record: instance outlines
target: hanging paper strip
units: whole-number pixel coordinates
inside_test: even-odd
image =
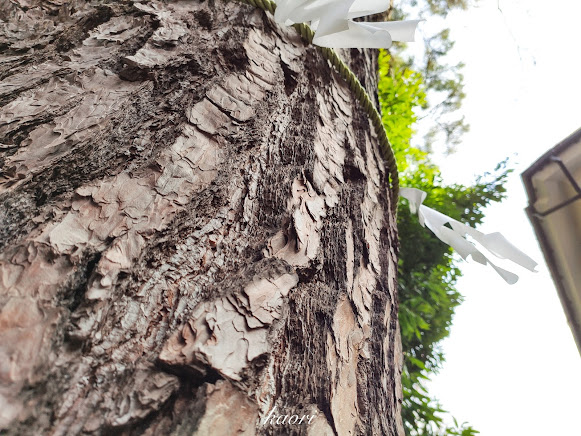
[[[275,19],[279,24],[291,25],[295,23],[308,23],[315,32],[312,44],[332,48],[389,48],[393,41],[413,41],[417,25],[421,20],[378,22],[357,22],[352,19],[383,12],[389,8],[390,0],[275,0],[277,7],[275,13]]]
[[[417,213],[421,225],[430,229],[439,239],[452,247],[466,260],[469,255],[477,262],[485,265],[490,264],[501,277],[509,284],[515,284],[518,280],[518,275],[501,268],[492,263],[476,246],[465,238],[468,235],[498,258],[508,259],[525,268],[534,271],[537,263],[513,245],[499,232],[485,234],[469,226],[459,222],[441,213],[422,204],[428,194],[416,188],[400,188],[400,196],[407,199],[412,213]]]

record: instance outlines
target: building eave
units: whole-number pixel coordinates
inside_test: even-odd
[[[581,169],[581,128],[539,158],[521,175],[529,200],[529,204],[525,211],[533,227],[556,288],[579,351],[581,354],[581,281],[578,277],[581,266],[581,222],[578,218],[581,210],[581,193],[578,182],[579,177],[573,178],[561,156],[576,156],[571,162],[577,175]],[[567,195],[560,190],[560,186],[566,186]],[[538,208],[539,202],[545,206]]]

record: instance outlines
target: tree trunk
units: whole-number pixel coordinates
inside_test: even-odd
[[[275,434],[328,435],[371,434],[402,435],[400,374],[402,356],[397,320],[396,271],[397,238],[385,173],[371,123],[346,86],[313,46],[307,47],[293,29],[278,27],[266,13],[242,4],[217,0],[169,2],[114,0],[105,1],[11,0],[0,3],[0,158],[0,247],[0,424],[7,435],[76,434],[196,435]],[[376,87],[375,62],[370,52],[353,50],[342,53],[371,93]]]

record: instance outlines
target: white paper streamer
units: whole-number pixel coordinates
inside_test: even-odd
[[[413,41],[417,24],[422,20],[417,20],[382,22],[356,22],[351,19],[385,11],[389,8],[390,0],[275,0],[277,4],[275,19],[278,23],[289,25],[306,22],[310,24],[315,33],[312,44],[332,48],[389,48],[393,41]]]
[[[527,269],[534,271],[537,263],[527,255],[514,246],[499,232],[485,234],[469,226],[459,222],[441,213],[422,204],[428,194],[416,188],[400,188],[400,196],[407,199],[412,213],[417,213],[421,225],[429,228],[439,239],[452,247],[466,260],[469,255],[477,262],[485,265],[490,264],[499,275],[509,284],[515,284],[518,280],[518,275],[499,267],[494,264],[478,250],[476,246],[464,237],[468,235],[488,250],[498,258],[508,259]],[[449,224],[452,228],[448,227],[444,224]]]

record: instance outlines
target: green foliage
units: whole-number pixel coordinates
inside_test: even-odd
[[[426,147],[430,148],[439,136],[446,142],[448,150],[452,151],[460,142],[462,135],[469,130],[469,125],[465,122],[464,117],[453,114],[460,108],[465,97],[464,86],[464,77],[461,72],[464,67],[462,62],[450,65],[443,60],[454,46],[454,42],[450,38],[450,29],[444,29],[424,40],[426,48],[423,63],[420,67],[425,81],[426,87],[429,91],[431,104],[427,116],[437,121],[424,137]]]
[[[448,152],[453,152],[460,142],[462,135],[468,131],[469,127],[464,118],[457,113],[465,96],[464,88],[463,63],[451,63],[448,55],[454,46],[454,42],[451,38],[450,29],[444,28],[432,34],[420,33],[423,38],[424,52],[422,56],[408,57],[404,61],[410,67],[422,74],[425,87],[426,99],[420,119],[428,118],[431,127],[425,129],[423,149],[429,150],[437,143],[445,145]],[[413,0],[409,3],[401,1],[390,10],[390,19],[401,19],[423,17],[429,19],[435,16],[446,17],[449,12],[455,9],[465,9],[478,0]],[[400,44],[391,49],[399,52],[400,57],[406,56],[404,52],[406,45]]]
[[[408,68],[399,61],[393,59],[384,49],[379,52],[379,74],[381,78],[378,84],[378,92],[381,105],[383,123],[389,135],[390,142],[397,158],[398,170],[403,173],[407,168],[406,152],[418,153],[415,159],[420,159],[426,155],[417,149],[409,150],[409,141],[413,133],[412,126],[416,119],[414,108],[426,106],[426,96],[421,74],[415,72]]]
[[[407,204],[398,205],[398,225],[400,240],[399,279],[399,317],[404,355],[402,382],[404,395],[403,418],[407,434],[412,436],[451,435],[471,436],[478,432],[466,424],[445,427],[442,416],[446,413],[435,400],[430,397],[424,383],[441,367],[444,357],[437,344],[449,334],[455,308],[462,302],[462,297],[454,285],[461,274],[456,265],[452,249],[440,241],[426,229],[421,227],[416,216],[411,214]],[[411,146],[412,128],[417,117],[416,111],[426,105],[426,87],[423,75],[410,69],[408,65],[381,51],[379,56],[380,78],[378,89],[383,121],[394,149],[403,186],[412,186],[426,191],[428,195],[425,204],[453,218],[474,226],[482,222],[484,209],[489,203],[500,201],[505,195],[504,183],[509,172],[506,167],[506,161],[500,163],[492,174],[485,174],[477,178],[472,186],[444,185],[439,168],[429,161],[429,153]]]
[[[446,16],[450,10],[455,9],[466,9],[469,4],[469,0],[426,0],[426,3],[429,9],[432,14],[437,15]]]
[[[398,55],[389,56],[385,51],[380,53],[380,73],[379,94],[384,123],[395,152],[402,184],[419,188],[429,193],[426,204],[456,219],[474,226],[482,222],[484,208],[491,202],[499,201],[506,195],[503,185],[509,172],[504,161],[496,168],[493,174],[486,174],[476,179],[473,186],[444,185],[439,168],[430,162],[430,152],[434,143],[444,141],[447,151],[453,151],[469,128],[462,116],[456,115],[465,97],[461,63],[450,64],[446,57],[454,45],[448,28],[431,35],[424,35],[425,51],[422,57],[404,59],[402,50]],[[399,204],[398,209],[398,223],[400,239],[399,282],[400,311],[399,316],[405,358],[402,380],[404,394],[403,417],[407,434],[412,436],[451,435],[469,436],[478,433],[467,424],[446,426],[443,420],[445,412],[426,390],[425,383],[440,367],[444,359],[438,344],[449,332],[455,308],[463,301],[455,286],[460,273],[451,249],[419,225],[417,217],[410,214],[407,204]],[[445,17],[452,9],[467,9],[471,0],[413,0],[403,8],[395,6],[388,11],[391,19],[405,19],[408,11],[415,17],[436,16]],[[422,149],[410,146],[414,126],[419,112],[430,124],[425,133]]]

